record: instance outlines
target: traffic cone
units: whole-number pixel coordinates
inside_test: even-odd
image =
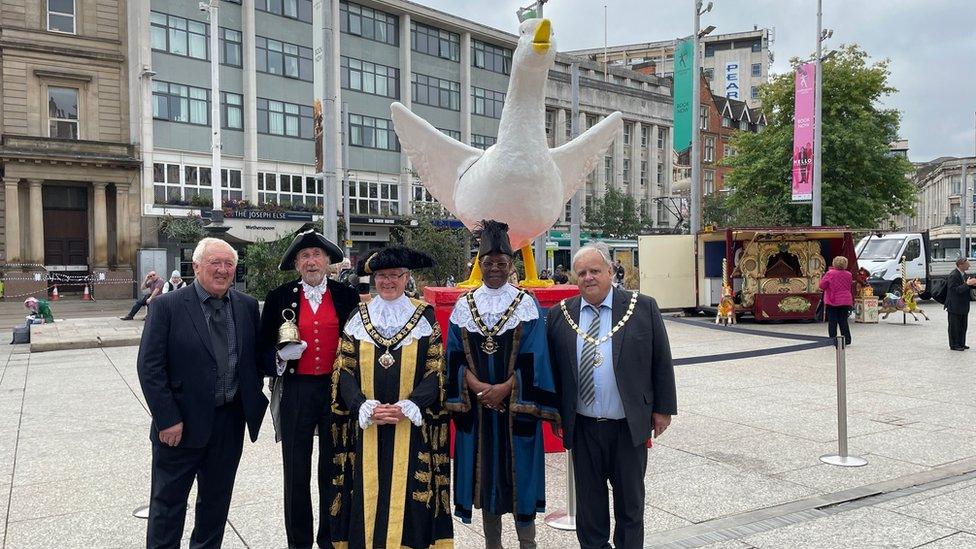
[[[83,296],[82,294],[82,301],[93,301],[93,300],[89,291],[89,287],[88,284],[85,284]]]
[[[57,285],[54,285],[52,295],[51,293],[50,300],[52,301],[56,301],[60,300],[60,296],[59,294]]]

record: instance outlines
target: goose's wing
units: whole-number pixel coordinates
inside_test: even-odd
[[[435,199],[439,201],[448,211],[454,212],[455,203],[454,198],[455,188],[461,174],[485,152],[464,144],[446,135],[397,101],[390,106],[395,130],[401,145],[417,171],[421,181]]]
[[[550,154],[560,173],[563,189],[563,202],[569,201],[573,195],[585,182],[586,176],[596,168],[604,153],[622,127],[622,113],[614,112],[579,136],[571,141],[556,148],[550,149]]]

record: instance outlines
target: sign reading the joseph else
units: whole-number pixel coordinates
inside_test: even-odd
[[[312,221],[312,213],[308,212],[280,211],[267,211],[259,209],[241,209],[229,211],[224,217],[228,218],[262,220],[281,220]]]

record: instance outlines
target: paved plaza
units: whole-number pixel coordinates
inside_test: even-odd
[[[937,303],[922,304],[932,320],[903,323],[899,314],[877,325],[852,325],[854,341],[848,352],[850,449],[870,462],[863,468],[839,468],[820,463],[819,456],[837,451],[834,349],[826,347],[705,363],[694,357],[803,345],[827,330],[824,324],[743,324],[740,328],[773,332],[780,337],[711,328],[709,323],[667,322],[674,356],[687,362],[676,367],[679,409],[670,429],[651,450],[647,475],[646,546],[741,548],[915,547],[938,548],[976,547],[976,352],[951,352],[947,347],[945,314]],[[67,547],[132,548],[144,545],[145,521],[132,517],[132,510],[148,502],[150,462],[149,415],[135,375],[136,346],[99,346],[42,352],[20,345],[0,345],[0,539],[4,548]],[[280,451],[273,439],[270,418],[266,418],[260,440],[245,445],[225,538],[225,547],[284,548]],[[64,335],[101,337],[118,322],[123,330],[140,330],[143,322],[122,323],[107,316],[126,310],[130,302],[101,305],[97,315],[78,306],[55,308],[55,315],[85,320],[64,322]],[[565,506],[565,455],[547,456],[547,494],[549,511]],[[575,536],[540,524],[539,547],[576,547]],[[456,547],[484,547],[479,521],[469,525],[455,524]],[[506,523],[506,547],[518,547],[511,521]],[[5,303],[3,320],[17,318]]]

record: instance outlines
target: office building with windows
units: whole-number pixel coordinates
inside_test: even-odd
[[[211,101],[220,100],[222,135],[222,190],[228,241],[243,243],[282,236],[322,213],[324,183],[315,177],[313,90],[314,51],[311,0],[221,1],[219,10],[220,98],[210,90],[209,16],[194,3],[136,0],[130,3],[133,135],[141,147],[144,233],[160,238],[151,244],[165,247],[188,267],[188,251],[158,234],[160,220],[208,209],[212,186],[209,116]],[[390,104],[399,100],[449,136],[483,149],[494,145],[507,89],[516,35],[403,0],[362,1],[326,0],[335,24],[334,47],[335,93],[348,112],[348,165],[340,167],[347,173],[353,256],[389,241],[391,230],[413,214],[418,205],[433,202],[402,152],[392,127]],[[654,197],[670,194],[672,107],[668,80],[615,67],[605,76],[597,63],[560,54],[549,78],[546,121],[551,146],[568,141],[571,127],[570,63],[579,62],[581,78],[579,123],[581,132],[615,110],[624,112],[626,127],[586,186],[588,200],[601,196],[607,185],[616,185],[636,197],[646,210]],[[649,216],[654,224],[668,225],[671,216],[664,209]],[[336,186],[336,204],[342,205]]]
[[[702,50],[702,69],[715,94],[731,99],[745,101],[751,109],[760,106],[758,91],[760,86],[768,82],[769,67],[773,60],[773,53],[770,49],[774,42],[774,32],[756,27],[751,31],[712,35],[707,35],[701,40]],[[650,74],[671,77],[674,72],[674,55],[677,39],[652,42],[587,49],[566,52],[571,55],[582,56],[601,63],[629,68]]]
[[[139,160],[130,140],[128,99],[126,3],[118,0],[5,0],[0,7],[0,179],[4,186],[0,207],[0,250],[7,297],[46,296],[49,285],[70,278],[75,284],[61,284],[60,291],[83,291],[86,276],[98,282],[98,297],[127,297],[132,295],[132,262],[140,238],[138,218],[140,209]]]

